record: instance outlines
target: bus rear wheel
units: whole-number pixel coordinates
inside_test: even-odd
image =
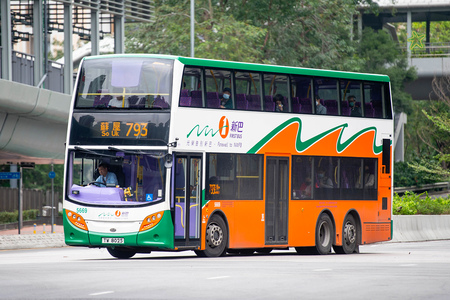
[[[330,253],[332,245],[334,232],[334,227],[330,217],[326,213],[322,213],[319,218],[316,227],[316,235],[315,239],[316,247],[315,247],[318,254],[324,255]]]
[[[228,234],[226,225],[224,221],[221,217],[217,215],[213,215],[210,219],[207,226],[206,231],[206,241],[205,250],[201,251],[195,251],[198,256],[211,257],[215,257],[224,256],[226,253],[226,247],[228,239]]]
[[[343,232],[343,242],[342,246],[333,246],[334,251],[339,254],[349,254],[353,253],[358,252],[358,231],[357,226],[355,220],[353,216],[349,214],[345,219],[344,221]]]
[[[137,252],[126,248],[120,247],[107,247],[107,251],[114,257],[121,259],[127,259],[133,257],[136,253]]]

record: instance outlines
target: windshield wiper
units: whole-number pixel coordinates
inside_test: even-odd
[[[110,146],[108,149],[114,151],[121,152],[134,155],[147,155],[153,158],[160,159],[165,157],[165,155],[155,155],[151,153],[153,152],[137,151],[130,150],[124,149],[122,149]]]
[[[107,157],[115,158],[116,156],[111,155],[107,154],[100,153],[95,151],[84,148],[77,146],[75,146],[74,149],[78,151],[80,151],[91,154],[98,156]]]

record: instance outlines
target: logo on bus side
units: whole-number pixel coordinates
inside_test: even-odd
[[[225,116],[224,116],[220,119],[219,123],[219,127],[220,133],[219,131],[220,136],[224,139],[228,136],[229,130],[229,122],[227,117]]]
[[[243,143],[237,141],[233,143],[223,142],[218,141],[213,143],[212,137],[213,139],[218,133],[222,139],[243,139],[244,122],[237,120],[231,120],[226,116],[222,116],[218,123],[218,127],[215,131],[214,126],[205,125],[202,128],[200,124],[195,125],[189,132],[186,137],[187,139],[186,146],[203,147],[213,147],[211,146],[225,147],[242,148]]]

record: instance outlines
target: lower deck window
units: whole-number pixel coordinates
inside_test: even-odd
[[[207,154],[207,161],[206,198],[209,200],[261,200],[263,193],[263,155],[237,154],[219,154]]]
[[[311,156],[293,156],[292,171],[292,199],[303,199],[308,200],[312,199],[321,200],[377,200],[377,159],[343,157],[345,158]]]

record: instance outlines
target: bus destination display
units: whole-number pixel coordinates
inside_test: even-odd
[[[146,138],[148,134],[148,123],[141,123],[135,122],[137,123],[131,122],[123,123],[119,121],[111,122],[104,121],[100,123],[100,129],[101,137],[134,138],[139,138],[141,137]]]

